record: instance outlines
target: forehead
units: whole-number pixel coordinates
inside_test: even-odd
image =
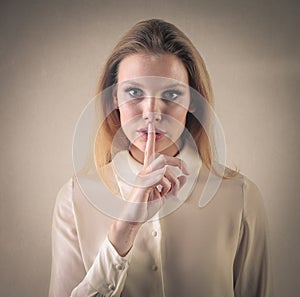
[[[161,54],[159,55],[143,53],[139,53],[137,54],[133,54],[126,57],[120,62],[118,70],[118,83],[125,81],[130,80],[141,77],[153,76],[169,78],[169,79],[179,81],[185,84],[188,84],[188,74],[184,64],[181,60],[174,55],[170,54]]]

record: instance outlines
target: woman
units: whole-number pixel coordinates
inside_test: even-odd
[[[256,186],[244,176],[226,168],[225,176],[214,164],[213,145],[209,130],[211,119],[206,108],[199,107],[197,97],[192,94],[194,89],[203,96],[208,104],[212,107],[212,94],[209,77],[202,59],[190,40],[175,26],[162,20],[153,19],[140,22],[131,28],[114,48],[104,68],[99,85],[99,93],[109,89],[97,104],[105,118],[95,140],[95,161],[98,173],[111,192],[122,197],[127,203],[119,217],[110,217],[98,211],[85,197],[82,179],[74,177],[64,185],[58,195],[53,218],[53,255],[50,296],[211,296],[241,296],[245,297],[271,296],[270,271],[265,214],[260,193]],[[200,209],[198,202],[210,172],[223,177],[210,203]],[[127,173],[119,174],[118,168],[125,169],[128,164],[136,170],[135,179],[127,180]],[[126,150],[111,153],[116,139],[127,141]]]

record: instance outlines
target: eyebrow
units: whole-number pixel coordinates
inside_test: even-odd
[[[127,80],[129,81],[125,81],[118,84],[122,85],[126,85],[129,84],[134,86],[143,88],[145,87],[144,85],[133,80]],[[171,85],[161,86],[161,87],[165,89],[171,89],[177,87],[182,87],[186,88],[187,86],[187,85],[177,82],[179,83],[169,84]]]

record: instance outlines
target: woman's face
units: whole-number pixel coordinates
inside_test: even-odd
[[[147,132],[148,122],[154,122],[156,135],[155,140],[155,152],[162,153],[167,155],[174,156],[179,150],[177,143],[185,127],[186,116],[189,108],[190,100],[190,96],[188,84],[188,74],[182,61],[174,55],[169,54],[157,55],[140,53],[129,55],[120,62],[118,72],[118,84],[115,99],[120,112],[120,117],[122,129],[132,144],[130,149],[131,153],[138,161],[143,162],[143,154],[148,135]]]

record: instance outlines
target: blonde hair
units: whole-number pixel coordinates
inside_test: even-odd
[[[174,25],[160,19],[151,19],[138,22],[122,37],[112,51],[105,64],[97,89],[99,94],[106,89],[117,83],[118,67],[123,58],[129,55],[139,53],[146,53],[158,55],[163,54],[172,54],[179,58],[184,64],[188,74],[189,85],[203,96],[210,106],[214,107],[213,97],[210,78],[204,62],[199,53],[187,36]],[[102,112],[106,116],[96,138],[94,150],[94,155],[97,169],[100,174],[101,169],[112,160],[111,148],[114,137],[118,130],[121,128],[119,111],[113,107],[113,95],[112,92],[100,100],[97,108],[99,108],[98,112]],[[199,118],[196,113],[200,113],[204,111],[196,110],[194,113],[188,112],[186,120],[186,127],[192,136],[197,146],[200,157],[208,169],[212,169],[212,150],[214,150],[214,143],[210,143],[207,133],[197,118]],[[209,122],[210,120],[207,115],[201,113],[201,120]]]

